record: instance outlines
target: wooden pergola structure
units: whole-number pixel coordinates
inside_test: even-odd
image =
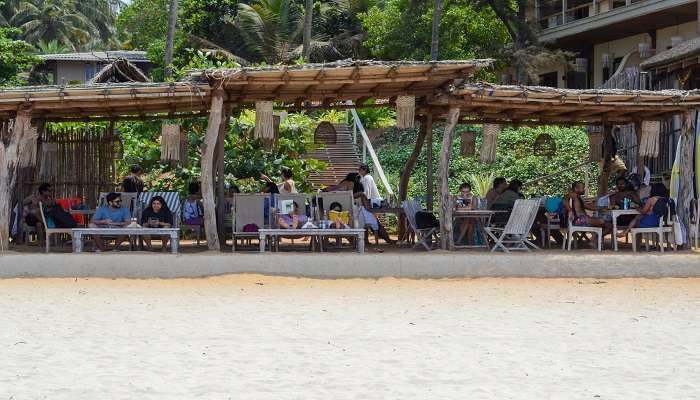
[[[683,180],[682,207],[687,208],[692,197],[694,118],[693,110],[700,106],[700,93],[675,91],[653,92],[610,90],[579,91],[534,87],[497,86],[465,83],[478,69],[491,65],[491,60],[468,60],[464,61],[416,62],[343,61],[335,63],[193,71],[185,81],[173,83],[136,83],[107,85],[31,87],[0,90],[0,130],[2,137],[0,148],[0,246],[7,247],[12,193],[25,149],[30,148],[44,122],[59,121],[98,121],[166,119],[208,116],[208,125],[202,149],[201,175],[207,240],[210,250],[220,250],[219,237],[223,232],[224,160],[223,144],[228,119],[234,109],[252,107],[258,102],[275,101],[275,107],[289,110],[373,107],[382,99],[381,106],[393,105],[399,97],[414,97],[415,115],[422,120],[417,146],[402,173],[399,199],[405,198],[408,179],[424,142],[431,142],[433,120],[446,120],[439,165],[439,186],[441,230],[445,239],[451,230],[451,209],[449,200],[448,167],[457,123],[489,123],[522,125],[583,124],[610,125],[665,118],[670,115],[685,114],[683,130],[684,146],[681,174]],[[428,170],[428,202],[432,203],[432,172]],[[432,161],[432,146],[428,146],[428,159]]]

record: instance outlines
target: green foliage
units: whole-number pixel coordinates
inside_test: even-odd
[[[516,178],[526,182],[576,166],[588,157],[588,141],[584,130],[577,128],[553,127],[529,128],[505,128],[499,136],[496,161],[491,166],[480,163],[478,155],[466,158],[459,155],[460,142],[459,132],[470,127],[458,125],[458,134],[453,147],[449,173],[451,190],[455,193],[462,182],[471,182],[475,192],[481,191],[485,181],[491,181],[493,176],[503,176],[510,180]],[[414,146],[417,136],[417,129],[402,132],[397,129],[391,129],[375,143],[379,158],[385,171],[389,174],[391,182],[398,182],[398,178]],[[573,180],[583,180],[584,172],[583,167],[564,172],[554,178],[528,185],[523,189],[527,195],[562,195]],[[424,147],[411,178],[409,186],[409,196],[424,196],[426,192],[426,150]],[[549,133],[556,140],[557,152],[553,157],[542,157],[533,155],[533,145],[536,137],[543,132]],[[437,124],[433,132],[434,178],[437,186],[437,172],[443,127]],[[591,176],[596,176],[595,168],[591,168]],[[477,137],[477,149],[480,145],[481,137]]]
[[[409,0],[388,0],[383,7],[376,6],[359,16],[368,35],[364,44],[374,58],[391,60],[406,59],[424,60],[429,58],[432,25],[433,2],[417,2]],[[468,1],[460,0],[446,0],[443,6],[443,13],[441,23],[439,59],[462,59],[497,55],[508,40],[508,35],[504,26],[498,19],[490,8],[474,9]]]
[[[119,14],[116,21],[117,31],[120,39],[124,44],[126,48],[144,50],[148,50],[154,41],[164,41],[166,36],[169,5],[169,0],[132,0],[130,4],[122,9]]]
[[[476,174],[478,173],[470,174],[466,175],[466,182],[470,183],[472,187],[472,193],[479,197],[484,198],[488,192],[493,186],[493,182],[496,177],[496,172],[486,172],[488,173]]]
[[[24,41],[12,39],[12,35],[17,34],[17,29],[0,28],[0,86],[17,86],[25,83],[25,79],[20,75],[29,71],[39,61],[37,57],[31,54],[31,46]]]

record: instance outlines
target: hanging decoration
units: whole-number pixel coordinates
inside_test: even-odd
[[[641,138],[638,151],[640,157],[650,157],[654,158],[658,157],[659,149],[661,123],[660,121],[643,121],[641,127]]]
[[[589,160],[592,162],[599,162],[602,158],[602,145],[603,141],[602,128],[597,126],[598,129],[589,129],[588,135],[589,143]]]
[[[55,173],[59,169],[58,164],[58,143],[42,143],[41,148],[41,154],[39,176],[42,181],[54,181]]]
[[[161,161],[166,162],[176,162],[180,160],[181,153],[180,144],[181,135],[180,130],[180,126],[176,124],[163,123],[161,127]]]
[[[254,132],[254,138],[261,140],[265,148],[269,149],[273,148],[275,141],[275,134],[273,112],[273,101],[258,101],[255,103],[256,109],[256,120]]]
[[[397,128],[403,129],[412,128],[414,127],[415,111],[415,96],[398,96],[396,100],[396,112],[397,116],[396,123]]]
[[[538,135],[533,145],[533,154],[537,156],[545,157],[552,156],[556,154],[556,142],[552,136],[546,133],[541,133],[543,134]]]
[[[499,133],[501,129],[500,125],[496,124],[483,124],[483,139],[480,150],[480,161],[483,163],[490,164],[494,162],[496,157],[496,153],[497,139]]]
[[[19,145],[18,162],[18,167],[31,167],[36,165],[37,157],[37,146],[39,135],[39,129],[31,124],[31,114],[18,113],[14,124],[13,131],[16,133],[23,131],[25,135]]]
[[[461,156],[466,157],[472,157],[475,153],[475,146],[476,132],[470,130],[466,130],[461,133],[461,141],[460,152]]]

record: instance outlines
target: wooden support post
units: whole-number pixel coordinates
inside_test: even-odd
[[[691,202],[694,197],[694,181],[695,177],[694,170],[694,153],[695,123],[695,110],[691,110],[682,115],[681,142],[681,150],[679,166],[680,187],[677,204],[677,212],[680,222],[685,226],[687,231],[690,230]]]
[[[222,89],[216,89],[211,96],[211,106],[207,129],[204,141],[201,162],[202,194],[203,198],[204,218],[205,228],[208,248],[211,250],[221,250],[217,227],[214,182],[214,162],[216,146],[221,129],[221,125],[223,121],[225,91]]]
[[[20,149],[25,145],[24,141],[35,139],[30,133],[30,129],[31,117],[30,110],[19,110],[10,130],[6,131],[5,134],[9,135],[9,140],[0,141],[0,253],[9,250],[9,240],[12,210],[13,206],[12,201],[19,170]]]
[[[612,125],[607,123],[603,125],[603,130],[602,134],[603,138],[603,157],[601,163],[600,174],[598,178],[598,187],[597,196],[603,196],[607,194],[608,190],[608,182],[611,165],[611,162],[606,159],[608,153],[607,152],[606,145],[609,146],[610,141],[605,139],[612,134]]]
[[[642,135],[642,121],[635,121],[634,126],[636,138],[637,147],[635,150],[635,162],[639,176],[643,178],[644,176],[644,157],[640,156],[641,145],[640,147]]]
[[[440,219],[440,230],[441,248],[445,250],[452,249],[452,204],[449,187],[449,167],[451,151],[455,133],[455,129],[459,119],[460,107],[452,106],[449,110],[447,116],[445,129],[441,147],[438,172],[439,173]]]
[[[426,181],[426,196],[427,210],[431,211],[433,210],[434,196],[433,164],[433,121],[432,114],[427,114],[425,124],[426,122],[426,129],[427,133],[426,137],[427,145],[427,152],[426,156],[427,160],[426,165],[427,174]]]
[[[224,111],[217,141],[215,156],[216,156],[215,164],[215,176],[212,178],[216,180],[216,189],[217,221],[218,233],[221,243],[225,244],[226,240],[224,220],[226,210],[225,187],[225,149],[224,147],[227,128],[231,112],[231,106],[226,104]]]
[[[398,200],[402,202],[406,200],[410,178],[417,161],[420,155],[427,133],[427,120],[433,118],[430,116],[425,116],[421,118],[419,133],[413,150],[406,162],[404,168],[401,173],[399,185]],[[399,238],[404,238],[406,231],[406,217],[402,214],[399,219],[399,224],[398,228],[399,234]]]

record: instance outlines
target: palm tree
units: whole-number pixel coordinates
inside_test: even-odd
[[[76,7],[76,11],[86,17],[95,27],[99,33],[99,39],[104,42],[108,42],[114,38],[116,31],[115,26],[117,14],[119,10],[125,3],[121,0],[80,0],[75,3]]]
[[[301,9],[292,0],[259,0],[251,5],[240,3],[238,13],[233,23],[243,38],[250,52],[268,63],[273,64],[289,60],[291,51],[298,45],[303,26]]]
[[[5,0],[0,2],[0,27],[7,27],[11,26],[10,21],[16,13],[19,6],[19,0]]]
[[[46,41],[42,39],[34,46],[37,50],[38,54],[58,54],[67,53],[71,51],[70,47],[64,44],[58,43],[56,40]]]
[[[37,42],[42,39],[46,41],[54,40],[61,44],[69,46],[74,50],[78,50],[82,46],[90,42],[91,38],[99,34],[97,27],[83,14],[77,11],[74,0],[37,0],[33,1],[21,1],[16,13],[9,22],[13,25],[23,30],[23,39],[29,42]]]

